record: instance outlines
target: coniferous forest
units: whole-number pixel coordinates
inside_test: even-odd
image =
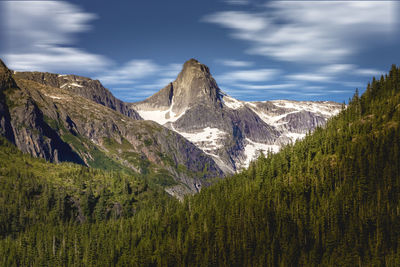
[[[129,172],[110,172],[88,168],[72,164],[52,164],[21,153],[4,139],[0,140],[0,265],[5,266],[246,266],[400,266],[400,69],[393,65],[388,75],[377,79],[373,79],[361,96],[357,91],[339,115],[331,119],[324,128],[319,128],[303,140],[283,148],[279,153],[262,156],[247,169],[236,175],[222,180],[181,202],[169,196],[158,186]]]

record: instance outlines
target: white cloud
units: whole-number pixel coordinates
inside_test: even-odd
[[[76,72],[80,70],[86,71],[90,70],[92,71],[103,70],[107,65],[112,63],[108,59],[102,56],[89,53],[79,49],[67,47],[49,47],[43,51],[36,51],[20,53],[8,53],[5,57],[6,64],[12,69],[22,71],[34,71],[32,70],[41,71],[56,72],[61,69],[64,72]]]
[[[164,67],[160,67],[160,68],[162,71],[162,76],[167,77],[173,79],[175,79],[180,71],[182,70],[182,64],[173,63]]]
[[[374,69],[359,69],[355,71],[356,74],[364,76],[380,76],[385,73],[385,71]]]
[[[344,74],[346,73],[351,75],[368,76],[378,76],[386,72],[381,70],[375,69],[371,69],[359,68],[359,66],[352,64],[333,64],[331,65],[327,65],[322,67],[319,71],[320,73],[329,74]]]
[[[254,65],[254,62],[248,61],[243,61],[228,59],[224,59],[226,60],[218,60],[218,62],[225,66],[232,67],[249,67]]]
[[[332,77],[330,76],[320,74],[316,73],[300,73],[298,74],[294,74],[286,75],[287,78],[293,80],[303,81],[316,82],[325,82],[330,81]]]
[[[249,1],[247,0],[225,0],[226,3],[233,5],[245,5],[249,4]]]
[[[55,72],[60,70],[89,71],[95,71],[103,68],[111,62],[103,56],[90,53],[72,46],[74,42],[74,34],[86,31],[90,29],[89,22],[96,18],[96,15],[82,11],[79,7],[64,1],[5,1],[1,3],[2,11],[2,15],[5,20],[5,32],[4,32],[6,47],[6,51],[4,51],[4,58],[10,68],[18,70],[30,70],[51,71]]]
[[[232,30],[232,38],[248,41],[250,45],[247,53],[266,56],[286,61],[329,63],[338,61],[357,52],[359,48],[363,46],[361,39],[370,38],[376,38],[376,34],[389,33],[393,30],[396,20],[396,3],[389,1],[272,1],[267,4],[264,10],[251,12],[227,11],[215,13],[204,18],[206,22],[213,23]]]
[[[116,84],[132,84],[136,82],[140,79],[156,74],[159,70],[159,66],[150,60],[132,60],[127,63],[121,67],[111,70],[107,71],[104,75],[101,75],[97,77],[102,83],[115,85]]]
[[[130,61],[124,65],[108,71],[101,75],[97,77],[101,82],[108,86],[126,84],[135,84],[135,88],[150,89],[160,89],[176,78],[181,68],[181,64],[171,64],[164,66],[160,65],[156,63],[151,60],[146,59],[142,60],[135,59]],[[143,80],[150,77],[153,78],[150,83],[143,82]]]
[[[239,88],[254,90],[267,90],[284,89],[298,87],[298,85],[293,83],[287,84],[274,84],[258,85],[250,84],[238,83],[240,84],[235,84],[232,86]]]
[[[255,14],[237,11],[224,11],[226,12],[221,12],[211,15],[204,17],[203,21],[218,24],[223,27],[230,28],[239,31],[239,33],[249,33],[249,34],[258,32],[264,29],[268,25],[268,21],[264,18],[258,14]]]
[[[304,86],[300,88],[303,90],[322,90],[326,88],[323,86]]]
[[[331,90],[327,91],[327,93],[340,94],[345,93],[349,93],[349,91],[345,90]]]
[[[358,67],[357,66],[352,64],[330,64],[332,65],[327,65],[322,67],[320,70],[320,72],[330,74],[334,74],[346,72],[354,70]]]
[[[270,80],[274,79],[278,74],[279,76],[280,71],[276,69],[257,69],[253,70],[243,70],[228,72],[221,75],[216,78],[219,81],[230,83],[238,81],[255,82],[261,82]]]

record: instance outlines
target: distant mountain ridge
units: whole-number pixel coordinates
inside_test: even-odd
[[[140,115],[143,119],[155,121],[179,133],[192,142],[212,157],[225,172],[232,173],[248,166],[251,160],[256,158],[260,150],[265,153],[269,150],[275,152],[283,145],[303,137],[310,131],[325,124],[326,120],[337,113],[342,109],[342,105],[334,102],[288,101],[283,100],[256,102],[246,102],[237,100],[229,96],[220,90],[208,67],[193,59],[189,59],[184,65],[176,80],[145,100],[131,105]]]

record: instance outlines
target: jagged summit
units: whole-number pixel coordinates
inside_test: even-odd
[[[186,75],[192,75],[195,73],[197,73],[199,75],[210,75],[210,71],[208,67],[205,65],[196,60],[197,59],[191,58],[193,59],[190,59],[184,63],[181,73],[178,75],[178,79],[183,76]]]
[[[167,115],[167,117],[185,112],[188,108],[199,104],[209,106],[221,107],[221,91],[211,74],[209,68],[195,59],[192,58],[184,63],[183,67],[176,80],[172,82],[155,94],[143,101],[132,104],[136,107],[143,110],[171,110],[173,114]]]

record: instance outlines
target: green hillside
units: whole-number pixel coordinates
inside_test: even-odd
[[[0,243],[0,264],[6,266],[50,265],[55,266],[75,265],[80,266],[329,266],[400,266],[400,69],[393,66],[389,74],[379,80],[373,80],[361,97],[356,93],[346,109],[329,121],[324,129],[318,129],[302,141],[284,148],[280,153],[261,158],[240,174],[223,180],[182,202],[167,198],[126,174],[102,172],[66,164],[54,165],[22,155],[2,141],[0,171],[0,214],[2,239]],[[67,194],[71,199],[82,198],[82,207],[66,211],[62,201]],[[104,203],[121,203],[123,211],[119,217],[116,207],[109,214]],[[85,220],[80,220],[80,208],[85,215]],[[90,204],[93,198],[98,199],[94,207]]]
[[[20,153],[17,148],[2,137],[0,138],[0,237],[16,236],[25,230],[29,230],[31,226],[38,224],[47,224],[51,225],[61,223],[71,224],[96,222],[104,220],[130,217],[137,212],[140,208],[163,198],[167,197],[165,193],[154,185],[149,185],[146,180],[134,173],[127,170],[123,172],[108,172],[71,163],[51,164],[42,159],[34,158],[29,155]]]

